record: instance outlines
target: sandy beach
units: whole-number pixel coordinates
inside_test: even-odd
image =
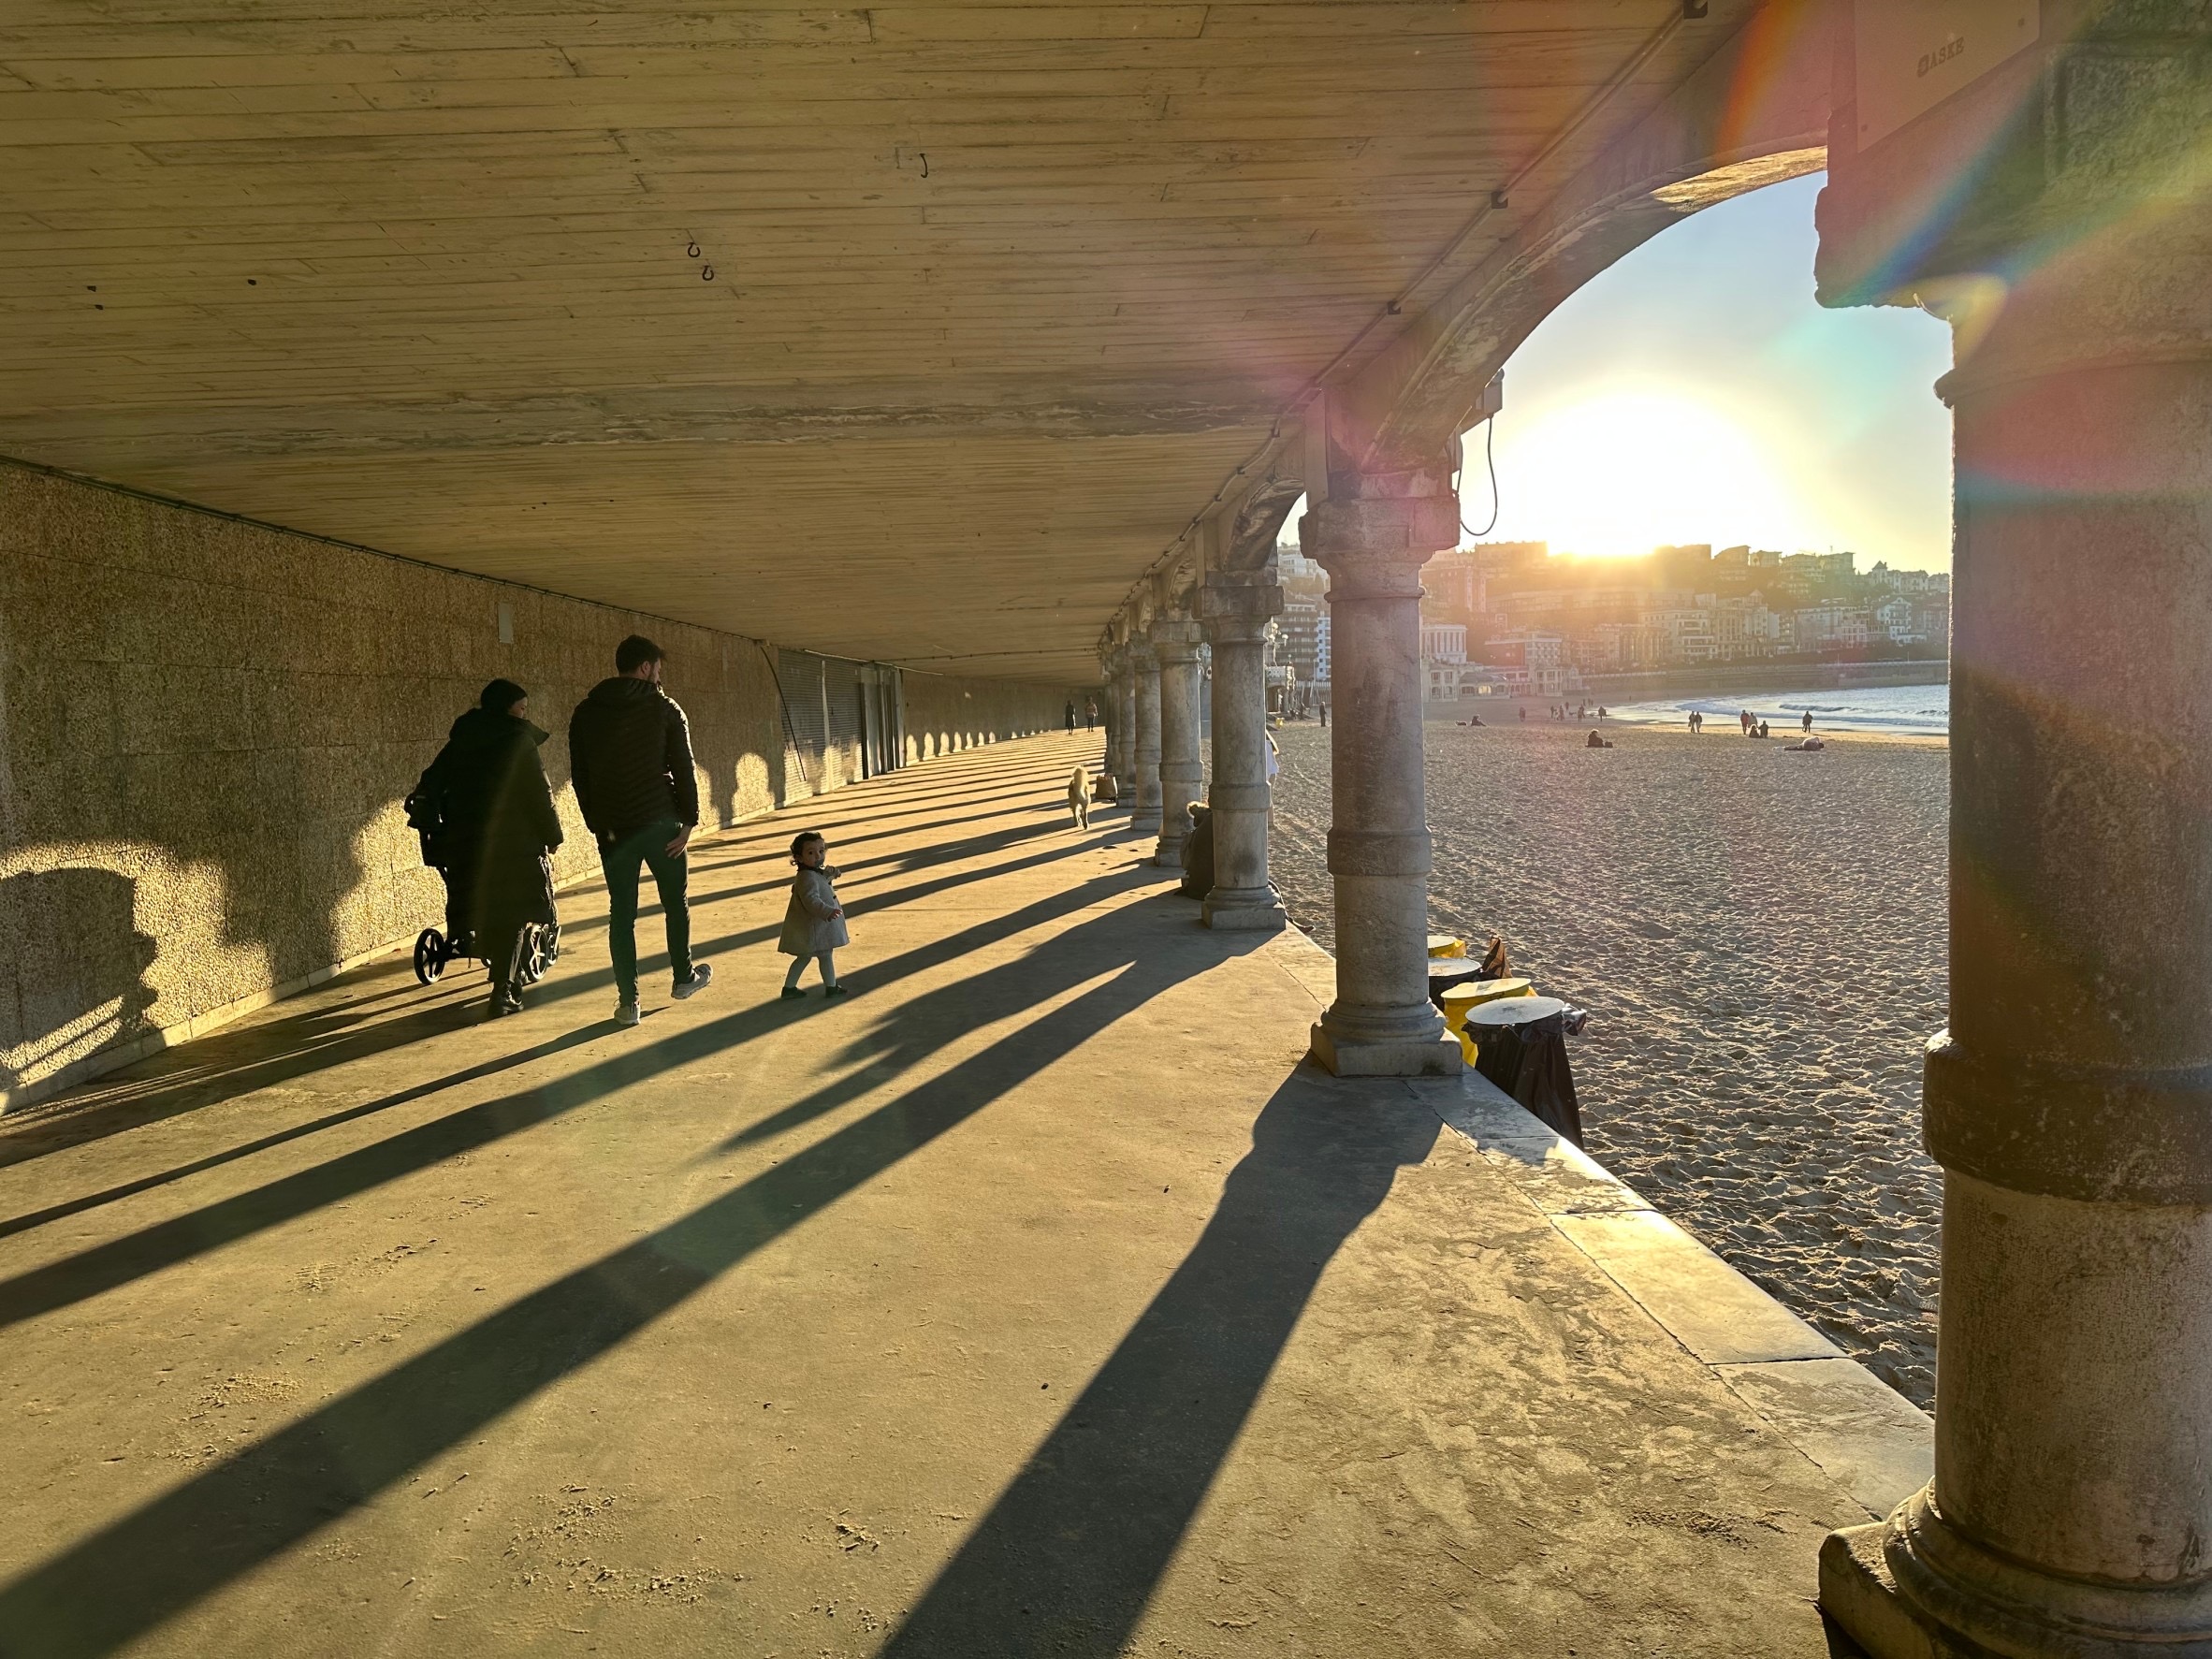
[[[1584,749],[1585,728],[1536,720],[1526,726],[1428,726],[1428,812],[1435,842],[1432,925],[1476,941],[1503,933],[1517,970],[1592,1013],[1571,1051],[1591,1153],[1921,1406],[1933,1401],[1940,1203],[1940,1173],[1918,1144],[1920,1047],[1944,1023],[1947,757],[1943,741],[1854,740],[1804,755],[1724,731],[1612,728],[1613,750]],[[1282,731],[1273,871],[1294,919],[1325,944],[1332,944],[1324,844],[1330,782],[1329,733],[1306,723]]]

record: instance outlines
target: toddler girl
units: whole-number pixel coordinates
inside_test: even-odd
[[[790,855],[797,868],[778,949],[794,957],[781,992],[783,999],[803,997],[797,983],[808,957],[818,959],[825,998],[844,994],[844,988],[837,982],[833,951],[849,942],[843,913],[832,883],[840,872],[825,864],[826,843],[821,833],[808,829],[793,838]]]

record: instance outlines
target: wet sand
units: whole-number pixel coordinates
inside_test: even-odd
[[[1538,720],[1525,726],[1428,727],[1428,808],[1435,844],[1432,924],[1477,943],[1496,930],[1540,989],[1590,1010],[1589,1030],[1570,1046],[1592,1154],[1919,1405],[1933,1401],[1940,1175],[1918,1143],[1920,1047],[1945,1022],[1947,755],[1943,742],[1857,739],[1806,755],[1722,731],[1614,728],[1611,751],[1582,749],[1586,728]],[[1328,733],[1307,723],[1284,730],[1274,838],[1274,874],[1295,921],[1332,946],[1324,845],[1329,791]]]

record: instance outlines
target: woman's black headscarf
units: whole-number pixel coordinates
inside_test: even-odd
[[[478,707],[490,712],[504,714],[528,694],[525,689],[513,681],[503,678],[495,678],[483,689],[478,701]]]

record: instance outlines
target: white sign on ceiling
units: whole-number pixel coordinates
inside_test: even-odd
[[[1855,7],[1857,146],[1866,149],[1975,80],[2038,39],[2037,0],[1856,0]]]

